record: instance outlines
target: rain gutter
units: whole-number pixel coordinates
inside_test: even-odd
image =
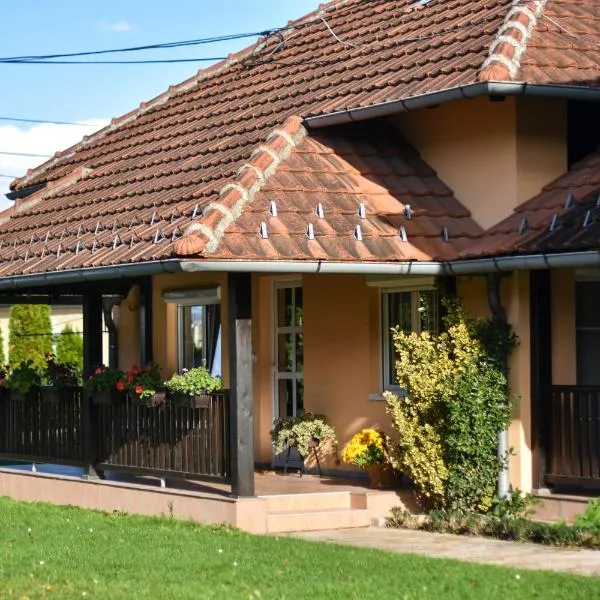
[[[393,115],[398,113],[427,108],[454,101],[484,97],[525,96],[590,101],[600,101],[600,88],[591,88],[583,86],[550,85],[513,82],[481,82],[419,95],[404,99],[390,101],[359,108],[350,108],[322,115],[304,118],[304,124],[308,127],[313,129]]]
[[[320,274],[366,274],[398,276],[425,275],[429,276],[446,275],[450,276],[484,274],[495,272],[509,273],[513,271],[577,267],[600,267],[600,251],[527,255],[465,260],[420,262],[416,261],[396,262],[355,262],[313,261],[187,260],[173,259],[151,262],[49,272],[29,275],[0,276],[0,291],[19,290],[35,287],[84,282],[96,282],[115,279],[126,279],[167,273],[186,272],[247,272],[281,274],[309,273]]]
[[[9,290],[14,291],[34,287],[86,282],[97,282],[118,279],[126,279],[153,275],[161,273],[173,273],[181,271],[179,260],[173,260],[155,261],[151,262],[119,265],[48,272],[28,275],[0,276],[0,290],[5,291]]]

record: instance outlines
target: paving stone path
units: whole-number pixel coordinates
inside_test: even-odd
[[[500,565],[520,569],[547,570],[600,577],[600,551],[583,549],[564,549],[532,544],[502,541],[486,538],[460,536],[405,530],[372,527],[365,528],[304,532],[289,534],[303,539],[366,547],[401,553],[414,553],[436,558],[450,558],[459,560]]]

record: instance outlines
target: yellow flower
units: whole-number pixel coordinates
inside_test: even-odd
[[[354,436],[346,447],[342,456],[342,460],[347,463],[363,468],[368,467],[381,462],[385,459],[385,452],[384,439],[382,433],[374,429],[363,429]]]

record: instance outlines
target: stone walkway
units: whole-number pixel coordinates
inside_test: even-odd
[[[549,570],[584,575],[600,576],[600,551],[581,549],[566,549],[530,544],[503,541],[486,538],[481,538],[372,527],[367,528],[304,532],[289,535],[309,540],[337,543],[401,553],[414,553],[436,558],[448,558],[466,561],[494,564],[520,569]]]

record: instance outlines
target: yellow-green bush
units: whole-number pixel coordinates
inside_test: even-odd
[[[496,478],[504,460],[496,456],[497,434],[508,426],[510,407],[505,369],[506,359],[515,344],[515,337],[503,322],[471,319],[456,300],[446,300],[445,332],[439,335],[407,333],[398,329],[394,330],[394,340],[399,359],[396,365],[398,382],[407,392],[406,398],[386,393],[387,408],[398,436],[391,444],[393,466],[404,472],[413,480],[421,503],[427,508],[445,508],[457,510],[487,510],[494,495]]]

